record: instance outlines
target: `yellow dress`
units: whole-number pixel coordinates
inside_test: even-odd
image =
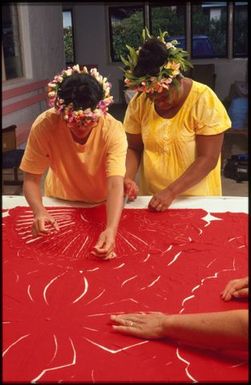
[[[134,134],[141,134],[144,145],[140,174],[140,193],[143,195],[151,195],[162,190],[184,173],[189,166],[194,162],[196,155],[196,135],[213,135],[221,133],[231,127],[231,122],[223,105],[214,92],[207,86],[198,82],[193,81],[191,89],[184,104],[173,118],[162,118],[155,110],[154,105],[144,93],[137,97],[137,94],[133,97],[128,106],[124,121],[124,126],[127,133]],[[222,195],[221,180],[221,162],[219,157],[216,167],[202,180],[197,184],[183,193],[182,195],[192,195],[201,196]]]
[[[107,191],[107,177],[112,176],[125,176],[125,163],[127,147],[127,142],[125,133],[121,122],[118,121],[108,114],[104,118],[100,118],[98,125],[92,129],[87,141],[84,145],[75,142],[72,137],[70,131],[62,117],[52,108],[40,114],[33,124],[22,161],[20,167],[23,171],[35,174],[43,174],[49,168],[45,182],[45,195],[73,201],[93,202],[101,202],[106,199]]]

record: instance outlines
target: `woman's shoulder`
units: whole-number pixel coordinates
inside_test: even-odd
[[[144,116],[149,116],[150,111],[153,106],[153,104],[150,100],[145,93],[136,93],[132,98],[129,103],[128,106],[126,113],[126,117],[127,119],[133,116],[133,117],[137,116],[143,119]]]
[[[206,91],[210,89],[211,88],[206,85],[206,84],[196,81],[192,79],[192,87],[193,91],[198,92],[202,92]]]
[[[139,105],[147,103],[149,99],[148,99],[146,94],[142,92],[143,93],[136,92],[131,99],[129,103],[129,105]]]
[[[44,124],[42,123],[46,123],[45,126],[46,126],[49,124],[54,125],[59,122],[60,118],[60,115],[56,112],[54,108],[50,108],[50,109],[44,111],[40,114],[38,115],[33,124],[33,126],[42,125]]]
[[[111,135],[112,135],[118,131],[123,132],[124,130],[122,121],[119,120],[113,116],[109,113],[106,114],[106,115],[102,117],[100,122],[102,129],[103,133],[105,133]]]
[[[102,119],[103,127],[104,131],[106,129],[111,129],[113,127],[121,126],[122,124],[122,122],[109,113],[107,113]]]
[[[116,138],[121,137],[126,138],[124,127],[122,122],[114,117],[109,113],[108,113],[100,120],[101,129],[103,136],[107,140],[109,139],[108,138],[116,140]]]
[[[194,94],[201,95],[215,95],[215,92],[207,85],[203,83],[193,80],[192,81],[192,90]]]
[[[194,106],[198,103],[202,103],[203,105],[206,103],[211,103],[216,104],[220,101],[218,97],[214,91],[207,85],[193,80],[192,86],[189,99],[192,105]]]

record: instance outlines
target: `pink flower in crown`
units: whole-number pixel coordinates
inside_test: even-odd
[[[54,78],[53,82],[60,83],[63,81],[63,77],[60,75],[56,75]]]

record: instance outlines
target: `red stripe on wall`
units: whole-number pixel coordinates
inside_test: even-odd
[[[45,80],[34,82],[33,83],[18,87],[8,90],[3,91],[2,94],[2,99],[3,101],[9,99],[26,93],[31,92],[40,88],[46,87],[49,81],[50,80]]]
[[[6,115],[11,113],[25,108],[41,101],[46,101],[47,99],[47,93],[44,92],[44,93],[39,94],[25,99],[14,103],[10,105],[4,106],[2,109],[2,115]]]

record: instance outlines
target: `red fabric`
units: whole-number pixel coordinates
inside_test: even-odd
[[[29,208],[20,207],[10,210],[3,220],[3,380],[17,382],[101,382],[195,382],[248,381],[247,353],[227,352],[216,353],[190,348],[165,341],[149,341],[118,334],[113,331],[109,320],[110,314],[141,311],[162,311],[168,313],[186,313],[229,310],[248,307],[246,302],[231,301],[227,303],[222,301],[219,294],[230,279],[239,278],[247,275],[247,213],[208,213],[199,209],[171,209],[163,213],[154,213],[144,209],[125,209],[122,215],[116,245],[117,258],[106,262],[91,256],[90,251],[104,225],[105,209],[101,206],[92,209],[55,207],[47,209],[58,219],[60,231],[56,234],[35,239],[31,236],[32,213]]]

